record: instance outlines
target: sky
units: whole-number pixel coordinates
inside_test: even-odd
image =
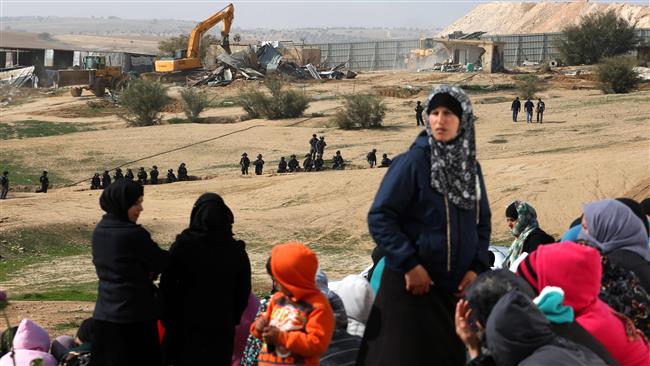
[[[441,28],[450,24],[484,1],[388,0],[373,1],[367,0],[301,0],[246,0],[233,2],[235,6],[235,19],[234,26],[242,28],[268,28],[281,29],[311,27],[380,27]],[[174,19],[200,21],[227,5],[226,1],[165,0],[161,1],[147,0],[64,0],[0,0],[0,16],[61,16],[86,17],[115,16],[127,19]],[[649,0],[615,1],[592,1],[590,2],[620,2],[647,5]]]

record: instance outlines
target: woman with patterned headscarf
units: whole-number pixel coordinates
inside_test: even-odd
[[[554,243],[555,239],[542,230],[539,226],[535,209],[526,202],[520,200],[516,200],[507,207],[505,212],[506,220],[512,234],[515,238],[510,247],[504,266],[505,269],[518,258],[523,253],[530,253],[535,250],[540,245]]]
[[[395,158],[385,175],[368,215],[369,231],[377,245],[385,252],[385,266],[380,287],[367,323],[357,365],[463,365],[465,361],[465,347],[455,333],[454,314],[456,301],[479,273],[488,270],[488,249],[491,230],[490,219],[491,215],[480,167],[476,159],[474,128],[475,119],[470,100],[462,89],[448,84],[435,87],[426,104],[426,129],[420,133],[409,150]]]

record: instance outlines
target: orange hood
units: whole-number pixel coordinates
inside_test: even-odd
[[[304,298],[311,294],[320,294],[315,282],[315,277],[318,267],[318,261],[315,253],[302,243],[292,242],[288,242],[274,247],[271,256],[271,268],[274,278],[290,291],[295,300],[299,300]]]

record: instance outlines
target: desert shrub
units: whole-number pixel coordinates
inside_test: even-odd
[[[158,45],[159,53],[160,56],[164,56],[171,57],[175,55],[175,51],[181,49],[186,51],[190,37],[186,34],[175,36],[165,40],[160,41]],[[221,44],[221,40],[217,37],[210,34],[205,34],[200,41],[199,50],[200,58],[204,60],[208,47],[213,44]]]
[[[601,86],[601,90],[606,93],[627,93],[635,89],[641,80],[638,75],[634,70],[636,62],[632,57],[617,56],[619,57],[604,58],[597,68],[597,76]]]
[[[125,118],[130,125],[135,126],[146,126],[158,124],[160,121],[160,113],[166,105],[171,99],[167,94],[167,89],[161,83],[157,82],[142,80],[133,80],[125,89],[119,98],[119,103],[126,108],[131,115]]]
[[[209,100],[207,94],[203,91],[199,91],[194,88],[183,89],[180,93],[183,103],[183,107],[185,114],[190,121],[195,122],[197,121],[200,114],[205,108],[209,106]]]
[[[267,78],[264,84],[270,92],[270,96],[259,90],[250,88],[240,92],[238,102],[246,112],[250,118],[255,118],[264,117],[270,119],[295,118],[301,116],[307,108],[309,104],[309,99],[304,92],[297,90],[284,90],[282,81],[276,78]]]
[[[544,82],[534,75],[526,74],[524,75],[519,75],[517,78],[516,87],[519,95],[525,98],[527,97],[534,98],[537,92],[542,91],[544,84]]]
[[[563,59],[569,64],[593,64],[606,57],[624,54],[635,48],[639,41],[636,31],[636,24],[631,24],[625,19],[618,16],[614,10],[604,12],[597,12],[583,16],[578,24],[565,27],[563,31],[565,39],[559,42],[558,46]]]
[[[344,109],[337,112],[334,117],[334,121],[341,129],[364,128],[374,128],[381,127],[385,113],[386,108],[381,98],[372,94],[352,94],[345,96]]]

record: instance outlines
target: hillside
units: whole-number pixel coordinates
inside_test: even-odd
[[[581,16],[598,11],[606,11],[613,9],[616,13],[632,22],[638,21],[638,28],[650,28],[650,6],[618,3],[593,3],[586,1],[565,2],[567,3],[545,2],[540,3],[524,2],[515,3],[507,2],[496,2],[481,4],[443,30],[440,35],[444,36],[455,31],[462,31],[466,33],[478,31],[483,31],[493,34],[537,33],[552,32],[558,32],[566,25],[577,23]]]

